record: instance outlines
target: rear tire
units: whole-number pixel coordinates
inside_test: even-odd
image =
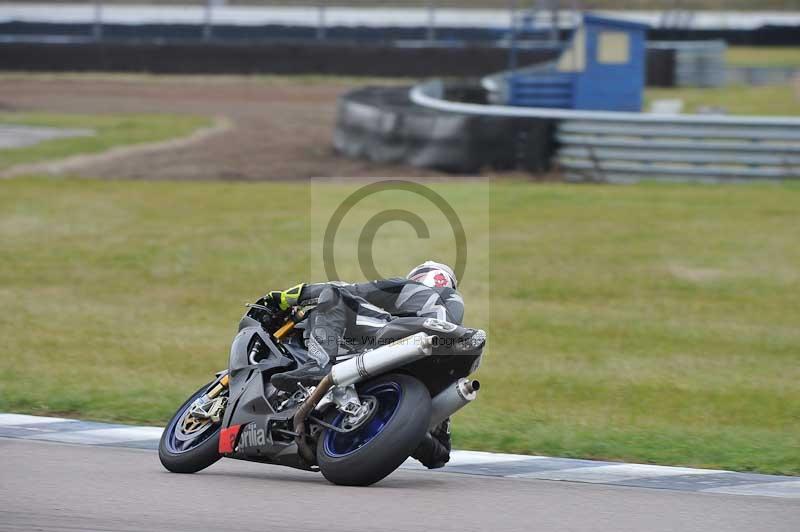
[[[317,448],[318,464],[325,478],[335,484],[353,486],[367,486],[379,481],[397,469],[415,450],[427,432],[431,411],[431,400],[429,392],[422,382],[415,378],[404,374],[389,374],[372,380],[358,386],[359,394],[371,395],[373,391],[381,404],[374,418],[355,432],[367,438],[365,443],[352,443],[354,436],[343,436],[327,428],[319,437]],[[329,421],[338,427],[343,418],[339,415]]]
[[[206,429],[209,433],[203,435],[204,439],[196,445],[184,450],[176,450],[173,439],[175,432],[182,420],[185,413],[194,401],[203,395],[214,382],[205,385],[195,392],[177,411],[165,428],[159,443],[159,458],[163,466],[171,472],[188,474],[200,471],[210,466],[222,457],[218,452],[219,436],[220,429],[222,424],[218,423],[213,427]]]

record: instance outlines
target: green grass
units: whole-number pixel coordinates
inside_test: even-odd
[[[692,88],[646,89],[645,100],[645,110],[649,109],[651,102],[656,99],[680,99],[684,101],[684,113],[695,113],[701,107],[714,107],[724,109],[727,113],[735,115],[774,115],[779,116],[800,115],[800,88],[787,85],[777,86],[728,86],[717,88]],[[745,47],[738,46],[727,48],[726,62],[730,66],[779,67],[796,67],[800,70],[800,47]]]
[[[455,444],[465,448],[800,474],[800,307],[796,298],[800,290],[800,186],[727,186],[643,185],[626,187],[494,184],[490,195],[483,184],[463,183],[458,186],[437,185],[464,218],[474,250],[464,287],[469,323],[490,327],[489,349],[479,374],[483,384],[478,401],[455,417]],[[309,194],[307,185],[88,181],[32,178],[0,181],[0,410],[143,423],[163,423],[184,397],[227,363],[227,351],[244,304],[270,289],[286,287],[309,276]],[[399,226],[378,233],[378,270],[402,272],[432,248]],[[342,185],[315,190],[314,201],[325,203]]]
[[[652,102],[657,99],[681,99],[684,103],[683,113],[695,113],[700,107],[707,106],[722,108],[729,114],[736,115],[773,115],[777,116],[800,115],[800,95],[794,87],[787,85],[779,86],[731,86],[716,88],[691,88],[647,89],[645,95],[645,110],[649,109]]]
[[[800,68],[800,47],[778,46],[758,47],[734,46],[728,48],[726,55],[726,61],[729,66],[772,67],[795,67]]]
[[[27,147],[0,150],[0,170],[19,164],[40,162],[58,159],[73,155],[97,153],[105,151],[116,146],[160,141],[187,135],[199,128],[210,125],[210,118],[186,115],[150,114],[98,114],[94,115],[5,112],[0,112],[0,124],[11,124],[67,128],[86,128],[95,130],[94,136],[64,138],[51,140]]]

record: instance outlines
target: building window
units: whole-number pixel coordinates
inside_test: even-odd
[[[603,64],[625,64],[629,62],[630,58],[630,38],[628,34],[624,32],[618,32],[604,31],[599,33],[597,51],[597,62]]]

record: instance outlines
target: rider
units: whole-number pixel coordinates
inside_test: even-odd
[[[386,326],[394,320],[403,319],[405,325],[422,327],[423,322],[431,318],[460,325],[464,314],[463,299],[457,291],[457,279],[452,269],[447,265],[432,261],[427,261],[411,270],[405,278],[394,278],[363,283],[349,284],[339,282],[297,285],[282,292],[278,291],[271,292],[264,298],[268,305],[285,312],[294,306],[315,306],[308,318],[308,326],[306,330],[309,361],[295,370],[274,375],[270,381],[276,388],[286,391],[296,391],[299,383],[305,386],[315,385],[329,373],[338,356],[341,344],[348,341],[363,345],[375,339],[382,339],[389,330]],[[450,432],[448,419],[425,439],[413,456],[430,468],[441,467],[449,460]]]

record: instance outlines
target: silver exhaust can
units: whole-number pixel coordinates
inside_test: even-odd
[[[441,392],[432,399],[432,410],[429,430],[433,429],[446,419],[465,406],[476,399],[480,385],[479,381],[466,378],[461,378],[454,384],[450,386]]]
[[[333,366],[330,374],[334,384],[338,386],[345,386],[354,384],[430,355],[432,351],[433,337],[423,333],[418,333],[381,347],[364,353]]]

